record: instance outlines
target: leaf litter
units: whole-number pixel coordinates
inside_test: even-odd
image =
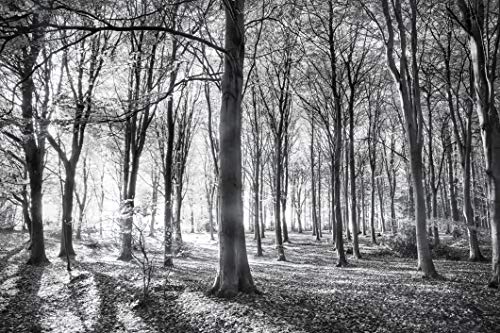
[[[254,279],[262,295],[239,295],[229,301],[206,296],[205,292],[210,286],[216,273],[218,248],[216,241],[210,241],[208,234],[185,234],[182,251],[176,258],[172,269],[162,268],[161,240],[151,237],[147,239],[148,254],[153,260],[154,269],[147,299],[143,297],[142,270],[136,262],[121,262],[116,260],[118,251],[112,237],[108,239],[89,239],[75,243],[76,256],[73,261],[73,270],[71,274],[66,273],[64,260],[57,258],[58,237],[47,237],[47,254],[52,264],[44,267],[26,266],[27,252],[20,244],[24,244],[28,236],[21,233],[0,234],[2,249],[0,256],[0,332],[295,332],[498,332],[500,328],[500,312],[499,291],[486,288],[490,267],[489,263],[477,263],[439,259],[435,261],[438,270],[444,277],[443,281],[422,279],[415,268],[415,260],[390,256],[384,248],[370,245],[367,239],[361,238],[362,260],[351,259],[347,268],[336,268],[333,247],[326,239],[315,243],[310,235],[291,234],[291,243],[284,245],[288,262],[277,262],[273,241],[270,237],[263,239],[264,257],[254,257],[255,245],[251,235],[247,235],[249,259]]]

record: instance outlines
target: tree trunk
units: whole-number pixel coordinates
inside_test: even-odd
[[[355,258],[360,259],[361,255],[359,249],[358,227],[357,204],[356,179],[355,165],[354,142],[354,96],[351,96],[349,106],[349,141],[348,145],[349,153],[349,159],[348,163],[349,167],[349,180],[350,184],[351,200],[350,219],[353,241],[353,253]],[[352,94],[355,90],[351,87]]]
[[[372,167],[370,177],[371,175],[371,188],[370,215],[370,231],[371,241],[373,244],[377,244],[375,229],[375,195],[376,191],[375,176],[375,172],[374,167]]]
[[[490,203],[490,221],[492,244],[492,273],[489,286],[498,288],[500,283],[500,122],[498,111],[495,106],[495,91],[494,86],[495,66],[493,66],[493,73],[488,74],[488,67],[483,40],[483,35],[485,20],[485,4],[482,0],[475,2],[473,6],[469,6],[464,0],[459,0],[459,6],[465,19],[464,27],[468,30],[469,36],[470,52],[474,76],[473,87],[477,113],[479,118],[487,178],[488,196]],[[492,58],[496,64],[497,59]],[[498,51],[498,43],[495,50]]]
[[[194,217],[194,213],[192,207],[191,208],[190,220],[191,222],[191,233],[195,233]]]
[[[158,174],[156,170],[153,170],[152,183],[152,195],[151,212],[150,231],[149,236],[153,237],[155,232],[155,228],[156,216],[158,208],[158,189],[159,183]]]
[[[174,223],[176,250],[177,252],[179,250],[183,243],[182,239],[181,222],[182,212],[182,208],[183,194],[182,196],[183,187],[181,184],[177,184],[175,192],[176,192],[176,206],[175,215],[176,215]]]
[[[239,292],[256,292],[248,263],[243,222],[242,192],[241,149],[241,109],[243,74],[244,46],[244,0],[237,0],[226,4],[225,13],[225,49],[228,53],[224,59],[224,72],[221,85],[222,89],[222,98],[220,118],[220,175],[219,179],[220,199],[219,254],[219,269],[213,286],[210,292],[220,297],[233,297]]]
[[[280,137],[276,135],[275,140],[275,147],[274,151],[275,157],[275,170],[274,179],[275,183],[274,206],[275,232],[276,245],[278,253],[278,261],[286,261],[284,251],[282,234],[281,223],[281,207],[281,190],[282,186],[281,182],[282,176],[282,167],[281,146],[282,146]]]
[[[364,175],[362,173],[361,176],[361,196],[362,216],[362,232],[363,236],[367,236],[366,216],[366,212],[365,197]]]
[[[254,200],[254,225],[255,237],[257,244],[257,256],[259,257],[263,255],[262,249],[262,245],[260,227],[260,198],[259,194],[260,194],[259,188],[260,186],[259,182],[260,166],[260,157],[259,155],[256,165],[253,188]]]
[[[311,135],[310,148],[311,170],[311,203],[312,231],[312,235],[316,237],[316,241],[320,241],[320,239],[317,224],[316,197],[316,190],[315,181],[316,183],[314,166],[315,162],[314,154],[315,140],[314,141],[315,131],[314,121],[311,117]]]
[[[23,61],[24,70],[22,74],[21,95],[22,93],[22,116],[25,122],[22,132],[24,138],[22,145],[25,156],[26,166],[29,175],[31,223],[32,228],[31,233],[31,253],[27,264],[38,265],[43,265],[49,263],[45,253],[45,247],[43,231],[43,222],[42,201],[43,195],[42,188],[44,167],[45,145],[45,140],[44,136],[38,136],[36,132],[36,124],[34,124],[33,100],[33,96],[35,89],[32,73],[40,48],[39,42],[42,38],[42,35],[35,32],[32,37],[33,41],[29,53]],[[39,16],[35,15],[33,24],[35,25]],[[46,125],[41,124],[42,132],[46,129]]]
[[[210,238],[211,240],[215,240],[214,235],[214,226],[213,207],[213,199],[214,191],[216,191],[212,188],[210,193],[207,193],[207,201],[209,220],[209,226]]]
[[[403,51],[399,55],[399,67],[395,61],[395,34],[388,0],[382,0],[382,6],[389,36],[386,41],[387,61],[388,66],[398,87],[401,101],[401,107],[404,112],[407,138],[409,150],[413,189],[415,193],[415,217],[418,259],[418,266],[423,272],[425,276],[433,278],[438,276],[433,263],[426,230],[426,210],[423,183],[422,166],[422,141],[423,119],[420,98],[419,67],[417,61],[418,44],[417,31],[417,7],[416,0],[410,0],[410,49],[407,48],[407,29],[403,23],[402,9],[399,2],[392,4],[397,23],[399,34],[399,44]],[[411,56],[410,61],[407,57],[408,52]]]
[[[380,216],[379,221],[380,219],[380,224],[382,232],[383,233],[387,232],[386,231],[385,219],[384,202],[384,198],[383,194],[384,188],[382,179],[381,179],[377,182],[379,202]]]
[[[164,266],[169,267],[173,266],[173,255],[174,251],[173,246],[173,225],[172,218],[173,220],[172,198],[173,186],[172,182],[173,170],[173,156],[174,134],[173,104],[173,99],[172,98],[167,101],[167,129],[168,133],[167,142],[167,147],[164,164],[164,232]]]
[[[317,234],[318,232],[320,238],[323,237],[322,232],[322,215],[321,194],[321,186],[322,182],[321,167],[321,150],[318,154],[318,169],[317,173],[318,183],[317,204],[318,208],[317,221]]]

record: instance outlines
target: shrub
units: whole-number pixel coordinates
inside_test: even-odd
[[[417,252],[416,229],[414,225],[408,224],[404,224],[399,230],[397,234],[384,239],[384,243],[397,255],[401,257],[417,258]]]
[[[462,237],[463,233],[462,229],[458,227],[454,227],[451,234],[453,238],[453,239],[457,239],[461,237]]]
[[[462,259],[462,254],[461,256],[460,250],[450,246],[442,244],[439,245],[432,248],[432,253],[434,258],[441,258],[443,259],[457,261]]]

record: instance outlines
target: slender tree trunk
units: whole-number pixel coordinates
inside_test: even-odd
[[[182,205],[183,197],[182,193],[183,189],[182,185],[178,184],[177,183],[176,190],[176,205],[175,216],[176,214],[174,225],[175,235],[176,251],[178,251],[182,245],[183,242],[182,239],[181,223],[182,217]]]
[[[195,233],[194,217],[194,213],[192,207],[191,208],[190,220],[191,222],[191,233]]]
[[[316,180],[314,167],[315,161],[315,156],[314,152],[315,142],[314,138],[315,134],[315,128],[314,121],[311,117],[311,135],[310,148],[311,170],[311,206],[312,228],[312,235],[316,237],[316,241],[320,241],[320,238],[317,225],[318,221],[317,222],[316,199],[316,188],[315,184]]]
[[[370,229],[371,241],[373,244],[377,244],[375,229],[375,197],[376,189],[375,176],[375,172],[374,167],[372,167],[370,177],[371,175],[371,188],[370,215]]]
[[[66,257],[67,254],[72,256],[76,254],[75,253],[73,248],[72,233],[73,220],[72,216],[73,212],[73,196],[75,184],[75,169],[69,165],[65,167],[65,180],[63,190],[62,216],[61,237],[59,257]]]
[[[350,107],[349,126],[349,146],[348,144],[349,152],[349,175],[351,198],[350,220],[353,240],[353,253],[355,258],[360,259],[361,255],[359,249],[358,227],[357,204],[356,179],[355,166],[354,143],[354,111],[353,107]]]
[[[350,155],[349,157],[350,150],[347,133],[344,130],[344,145],[345,143],[344,150],[345,163],[344,172],[344,181],[343,185],[344,185],[343,191],[344,197],[344,211],[343,220],[345,224],[346,230],[347,239],[349,242],[352,241],[351,230],[349,202],[349,177]]]
[[[363,236],[367,236],[366,216],[365,193],[365,188],[364,184],[365,184],[364,180],[364,176],[365,175],[361,174],[361,196],[362,216],[362,232]]]
[[[174,253],[173,244],[173,225],[172,221],[173,217],[172,201],[173,183],[172,185],[173,165],[173,155],[174,133],[173,104],[173,99],[168,99],[167,104],[167,129],[168,133],[167,140],[167,147],[164,164],[164,240],[164,266],[169,267],[173,266],[173,251]],[[171,78],[171,82],[176,80]]]
[[[260,199],[259,206],[259,211],[261,224],[260,228],[261,234],[261,239],[265,238],[265,208],[263,203],[264,187],[264,165],[261,165],[260,170],[260,176],[259,174],[260,179],[259,184],[260,182],[260,196],[259,201]]]
[[[317,234],[318,232],[320,239],[322,236],[322,220],[321,215],[322,217],[321,192],[322,177],[321,174],[321,151],[318,155],[318,170],[317,174],[318,180],[318,185],[317,204],[318,208],[317,221]]]
[[[383,233],[387,232],[386,231],[385,218],[384,203],[384,199],[383,190],[384,192],[383,180],[381,179],[377,182],[379,202],[380,216],[380,224],[382,232]]]
[[[260,194],[259,188],[260,186],[259,182],[260,166],[260,152],[257,160],[255,171],[253,188],[254,200],[254,221],[255,237],[257,244],[257,256],[259,257],[263,255],[262,249],[262,245],[260,227],[260,198],[259,194]]]
[[[209,226],[210,238],[211,240],[215,240],[214,235],[214,225],[213,206],[213,202],[214,188],[212,188],[211,190],[210,188],[210,193],[207,193],[207,201],[209,220]]]
[[[275,157],[275,170],[274,179],[275,183],[274,208],[275,230],[275,235],[276,245],[278,253],[278,261],[286,261],[284,251],[282,234],[281,223],[281,215],[280,217],[281,209],[281,190],[282,186],[281,182],[282,176],[282,165],[281,146],[282,146],[280,137],[277,136],[275,139],[275,147],[274,151]]]
[[[153,170],[152,181],[152,189],[151,210],[151,214],[150,229],[149,236],[153,237],[155,232],[155,227],[156,217],[158,206],[158,194],[159,178],[156,170]]]

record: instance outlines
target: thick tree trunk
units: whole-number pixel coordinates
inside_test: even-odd
[[[27,264],[38,265],[43,265],[49,263],[45,253],[45,248],[43,230],[43,219],[42,202],[43,194],[42,189],[44,165],[45,147],[45,138],[36,136],[36,127],[34,123],[33,100],[33,95],[35,91],[35,87],[32,75],[32,70],[35,64],[40,48],[38,43],[42,36],[34,32],[33,37],[34,42],[29,53],[23,61],[24,68],[23,79],[21,86],[22,100],[22,114],[25,124],[21,131],[24,137],[22,145],[25,154],[26,168],[29,176],[31,224],[31,253]],[[46,125],[42,125],[42,130],[46,130]],[[36,20],[37,16],[33,19]]]
[[[242,190],[241,151],[241,109],[243,74],[244,44],[244,0],[237,0],[226,4],[225,15],[225,48],[228,52],[224,59],[224,73],[222,79],[222,98],[220,120],[220,175],[219,179],[220,199],[219,254],[219,269],[213,286],[210,292],[220,297],[233,297],[239,292],[256,292],[248,263],[243,222]]]
[[[45,248],[43,231],[42,200],[43,196],[42,191],[43,163],[43,159],[39,151],[32,150],[30,146],[27,150],[26,156],[28,172],[30,177],[31,214],[32,228],[31,234],[32,234],[31,250],[30,257],[27,264],[36,265],[43,265],[49,263],[45,253]],[[25,144],[26,147],[29,144]]]
[[[32,223],[30,215],[30,205],[28,197],[27,186],[23,185],[21,194],[22,196],[22,210],[24,223],[23,226],[26,225],[27,228],[29,233],[30,238],[30,242],[31,244],[32,232]]]

